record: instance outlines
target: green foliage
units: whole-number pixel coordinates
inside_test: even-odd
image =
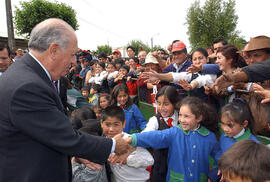
[[[103,45],[105,46],[99,46],[97,47],[97,51],[95,51],[99,54],[102,53],[106,53],[107,55],[111,55],[112,53],[112,47],[108,45]]]
[[[235,13],[235,0],[229,0],[225,2],[224,0],[206,0],[205,4],[200,8],[200,2],[197,0],[191,6],[188,11],[186,19],[186,25],[188,25],[188,30],[187,34],[189,35],[189,40],[193,50],[194,49],[200,47],[207,47],[212,46],[212,42],[216,39],[221,38],[228,40],[229,43],[237,43],[237,47],[241,47],[244,40],[240,35],[240,31],[236,31],[236,28],[238,17]]]
[[[76,19],[76,13],[73,8],[63,3],[56,3],[58,2],[53,3],[45,0],[33,0],[29,2],[20,1],[21,10],[16,5],[15,10],[14,23],[18,34],[22,35],[26,35],[28,38],[30,35],[31,31],[35,25],[46,19],[51,18],[57,18],[61,19],[65,21],[69,24],[76,30],[77,30],[79,26]]]
[[[133,46],[135,49],[135,55],[138,55],[138,52],[143,50],[147,52],[150,52],[151,50],[152,49],[141,41],[137,40],[132,40],[128,43],[127,47],[129,46]]]

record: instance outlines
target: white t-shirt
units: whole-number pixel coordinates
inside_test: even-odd
[[[149,172],[145,169],[149,166],[153,165],[154,161],[154,160],[151,154],[145,149],[141,147],[136,147],[136,150],[129,155],[127,159],[127,164],[123,164],[123,165],[119,167],[117,162],[115,165],[110,164],[111,170],[113,174],[112,179],[113,177],[113,182],[143,182],[147,181],[150,177]],[[126,133],[125,132],[123,138],[126,138],[130,135]]]

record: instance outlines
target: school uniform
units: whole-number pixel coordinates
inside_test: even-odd
[[[248,140],[246,139],[252,140],[256,142],[260,142],[259,141],[251,132],[249,128],[244,129],[243,127],[243,130],[235,136],[234,137],[230,137],[226,136],[226,135],[224,132],[220,138],[220,146],[222,153],[223,153],[229,149],[233,144],[241,140]]]
[[[162,149],[159,149],[153,150],[154,164],[152,167],[151,171],[152,175],[152,181],[157,182],[162,182],[166,181],[166,178],[168,166],[167,158],[168,160],[168,149],[166,148]],[[175,110],[174,114],[170,117],[163,118],[163,117],[158,113],[154,116],[150,118],[145,129],[142,131],[145,132],[149,131],[162,130],[167,129],[173,126],[177,126],[178,122],[178,112]]]
[[[209,131],[209,130],[202,126],[195,130],[188,131],[184,131],[180,124],[176,127],[172,127],[168,129],[160,131],[154,131],[135,134],[131,135],[132,139],[132,145],[135,146],[147,147],[151,147],[155,149],[168,148],[168,170],[166,178],[166,182],[173,181],[198,182],[207,182],[208,178],[207,176],[209,172],[209,157],[212,156],[216,161],[220,156],[220,148],[217,141],[215,134]]]
[[[130,134],[134,133],[138,133],[140,129],[142,131],[146,126],[147,123],[141,112],[138,107],[134,104],[133,105],[127,108],[123,108],[123,109],[125,113],[125,119],[126,121],[124,129],[123,127],[123,132]]]

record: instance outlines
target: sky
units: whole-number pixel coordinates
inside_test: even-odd
[[[164,48],[174,40],[178,39],[184,42],[189,49],[189,44],[187,32],[187,25],[185,25],[187,10],[195,0],[168,0],[164,1],[158,0],[75,0],[59,0],[56,2],[62,2],[72,7],[76,12],[79,28],[76,32],[78,40],[78,46],[83,49],[96,50],[97,46],[109,44],[114,49],[126,45],[132,40],[139,40],[150,46],[152,37],[154,45],[159,45]],[[270,0],[236,0],[236,14],[239,16],[237,28],[245,39],[248,40],[252,37],[262,35],[270,36],[269,10],[270,4]],[[1,0],[0,5],[0,35],[7,34],[5,1]],[[14,5],[19,7],[20,0],[11,0],[13,10],[15,10]],[[201,0],[202,5],[206,0]]]

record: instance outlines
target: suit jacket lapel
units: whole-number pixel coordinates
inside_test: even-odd
[[[41,77],[43,81],[50,86],[54,91],[55,89],[52,82],[49,78],[45,71],[44,70],[36,60],[28,53],[24,55],[20,61],[22,61],[32,68],[36,73],[37,75]],[[58,102],[60,103],[59,106],[60,106],[59,109],[63,112],[64,112],[64,108],[60,98],[57,92],[55,90],[55,92],[58,96]]]

